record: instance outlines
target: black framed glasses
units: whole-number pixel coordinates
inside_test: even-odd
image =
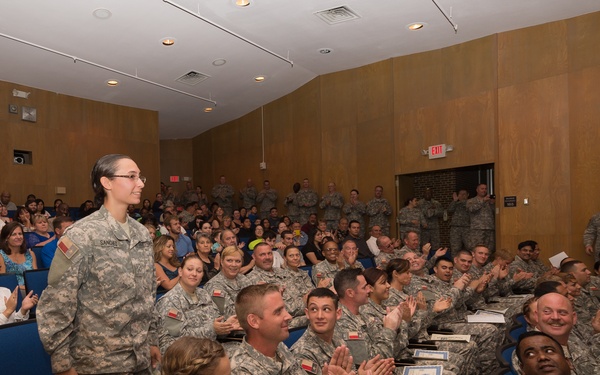
[[[135,174],[131,174],[129,175],[114,175],[110,176],[111,178],[118,177],[122,178],[126,178],[132,181],[133,182],[137,182],[137,180],[139,180],[143,183],[145,184],[146,180],[146,177],[141,175],[139,176]]]

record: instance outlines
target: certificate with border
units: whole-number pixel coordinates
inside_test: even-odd
[[[449,357],[449,352],[447,351],[428,350],[422,349],[416,349],[413,356],[414,359],[440,360],[447,361]]]
[[[409,366],[404,368],[402,375],[442,375],[443,370],[443,366],[439,365],[432,365],[428,366]]]

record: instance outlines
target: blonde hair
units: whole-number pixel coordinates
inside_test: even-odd
[[[221,256],[221,260],[225,260],[223,259],[227,256],[238,255],[242,258],[243,261],[244,257],[243,251],[234,246],[228,246],[222,250]]]
[[[227,358],[226,354],[222,345],[214,341],[204,338],[200,338],[188,336],[184,336],[175,341],[166,351],[162,359],[161,375],[206,375],[213,374],[218,365],[221,358]]]
[[[39,214],[34,214],[32,218],[31,219],[31,223],[34,224],[35,224],[40,221],[44,221],[47,223],[49,223],[48,219],[45,215],[41,214],[37,213]]]
[[[179,267],[180,265],[179,260],[178,262],[177,256],[176,247],[174,238],[168,235],[163,235],[158,237],[153,240],[154,257],[154,261],[158,263],[161,260],[162,256],[161,252],[165,247],[167,245],[168,241],[172,241],[175,252],[173,256],[169,260],[169,264],[174,267]]]

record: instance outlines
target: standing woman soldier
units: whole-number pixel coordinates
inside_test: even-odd
[[[49,286],[42,294],[37,313],[40,337],[46,350],[51,356],[53,373],[60,375],[106,373],[150,374],[160,358],[154,313],[156,282],[152,243],[147,229],[127,215],[128,204],[139,205],[142,190],[146,181],[135,162],[125,155],[112,154],[104,156],[97,161],[91,172],[91,180],[97,206],[103,207],[72,225],[59,240],[57,251],[49,272]]]

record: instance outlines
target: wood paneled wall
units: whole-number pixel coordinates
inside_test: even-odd
[[[125,153],[136,161],[142,172],[148,179],[143,196],[152,199],[159,186],[159,161],[158,116],[157,112],[103,103],[59,94],[38,89],[0,81],[0,140],[3,145],[0,149],[0,189],[12,192],[12,200],[18,205],[22,205],[27,195],[32,193],[44,200],[47,206],[52,206],[54,199],[59,198],[76,208],[87,199],[94,199],[89,179],[91,169],[96,160],[103,155],[111,153]],[[13,163],[13,153],[14,149],[31,151],[33,155],[33,165],[18,165]],[[22,105],[37,108],[37,123],[32,123],[21,120]],[[12,95],[13,88],[31,93],[28,99],[17,98]],[[19,114],[8,114],[8,104],[19,105]],[[56,195],[56,187],[65,187],[67,194]]]
[[[388,199],[395,200],[393,176],[494,162],[498,200],[497,229],[498,246],[515,252],[517,242],[529,239],[540,241],[544,257],[563,250],[592,264],[591,259],[583,255],[582,233],[590,216],[600,209],[600,158],[596,155],[600,138],[600,75],[600,12],[575,18],[494,35],[443,49],[390,59],[366,66],[318,77],[292,93],[264,106],[265,152],[268,171],[259,171],[261,118],[259,109],[243,117],[194,138],[194,177],[211,187],[219,174],[227,174],[235,187],[241,187],[248,176],[258,181],[267,176],[282,195],[290,191],[293,182],[308,176],[317,190],[324,192],[328,180],[334,180],[345,195],[353,187],[359,188],[365,201],[371,198],[374,184],[383,184]],[[438,143],[452,144],[455,148],[445,159],[429,160],[419,154],[421,150]],[[502,197],[512,195],[518,196],[517,208],[502,208]],[[530,205],[523,206],[523,198],[529,198]]]

